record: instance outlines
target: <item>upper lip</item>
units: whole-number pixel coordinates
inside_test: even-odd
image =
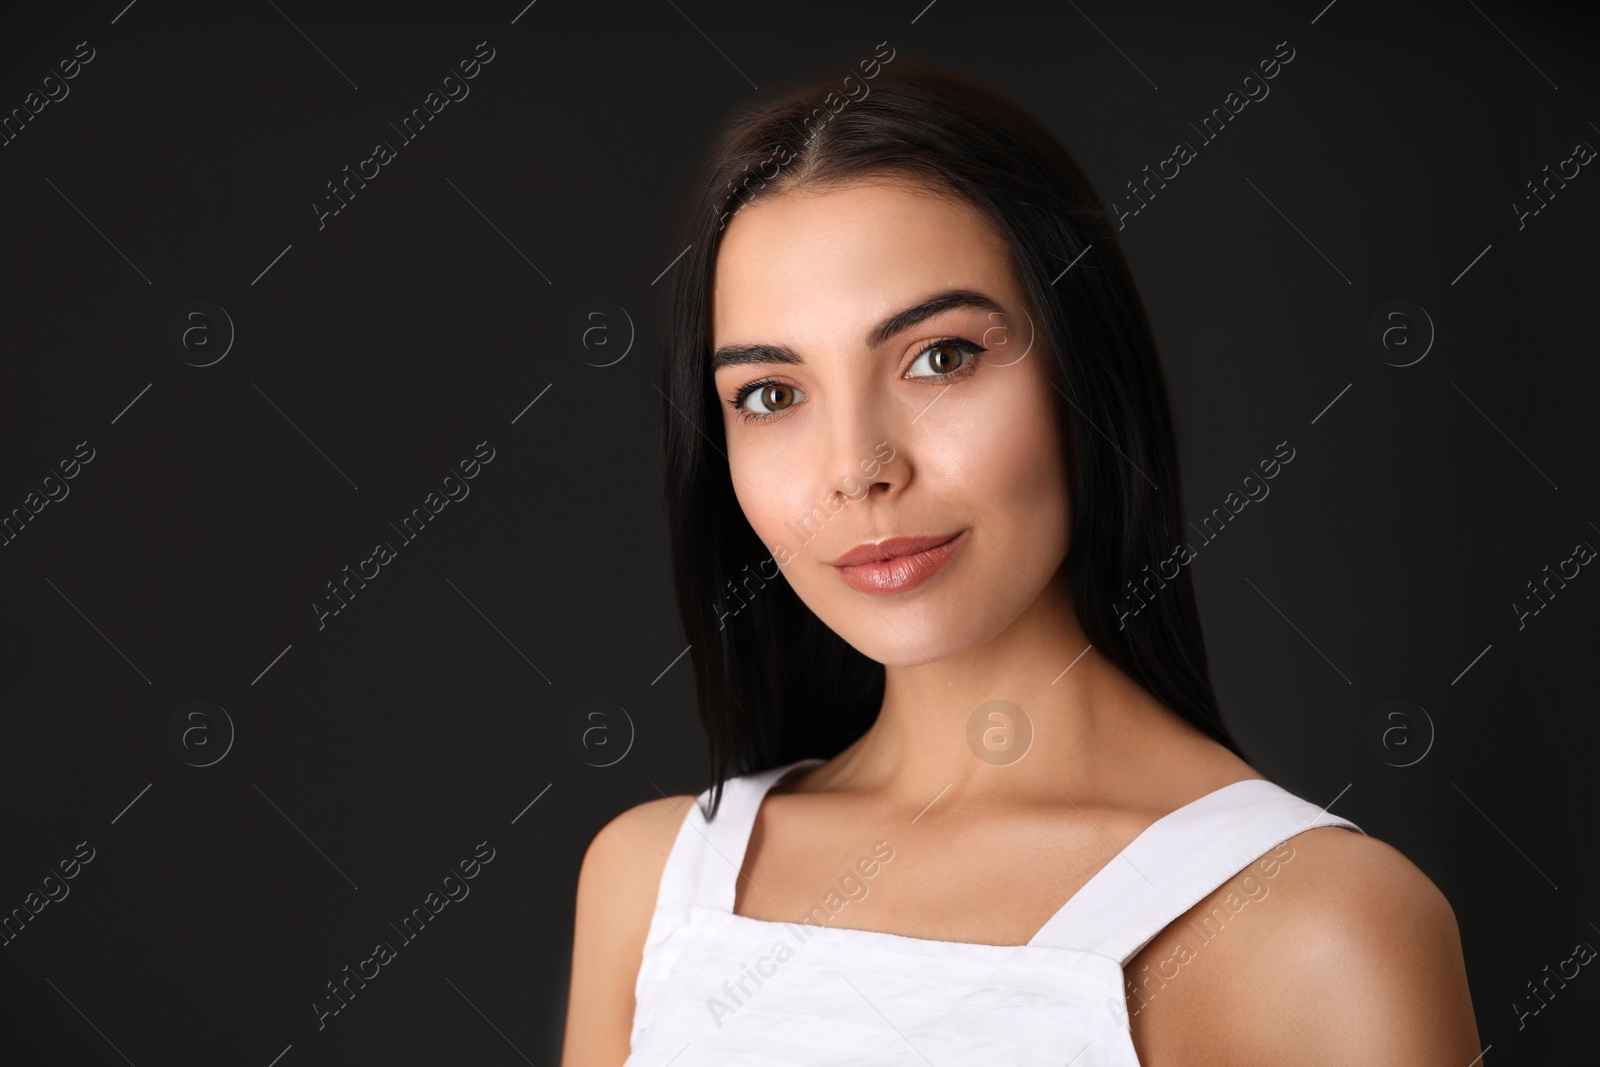
[[[860,545],[832,561],[832,566],[841,567],[871,563],[911,555],[943,544],[952,540],[963,531],[957,533],[926,536],[896,537]]]

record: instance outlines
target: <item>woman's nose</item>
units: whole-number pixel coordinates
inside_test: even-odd
[[[833,464],[837,474],[830,488],[852,501],[858,502],[867,498],[874,489],[887,493],[893,492],[903,479],[903,457],[883,434],[852,437],[837,453]]]

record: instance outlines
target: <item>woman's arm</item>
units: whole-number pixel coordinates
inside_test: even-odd
[[[617,1067],[629,1056],[635,985],[663,869],[682,821],[696,798],[676,795],[640,804],[615,817],[595,835],[582,860],[577,888],[571,980],[561,1067]]]

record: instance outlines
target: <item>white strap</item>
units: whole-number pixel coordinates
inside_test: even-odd
[[[1160,931],[1254,861],[1297,834],[1319,826],[1339,826],[1364,834],[1353,822],[1330,813],[1264,779],[1248,779],[1224,786],[1158,819],[1103,868],[1048,921],[1030,943],[1091,951],[1126,962]]]
[[[768,791],[791,770],[801,765],[825,762],[819,758],[812,758],[725,780],[721,803],[715,817],[709,823],[703,814],[710,802],[711,789],[701,792],[683,820],[663,872],[657,900],[657,912],[694,903],[732,912],[738,881],[760,803]]]

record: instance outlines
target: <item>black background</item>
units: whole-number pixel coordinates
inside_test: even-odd
[[[115,0],[0,15],[0,110],[9,113],[85,40],[96,55],[0,152],[5,212],[0,507],[8,515],[86,440],[95,458],[0,551],[5,644],[0,914],[11,914],[82,841],[96,857],[0,951],[0,1045],[10,1063],[556,1063],[562,1032],[575,881],[584,846],[606,819],[647,798],[703,789],[706,763],[669,580],[656,445],[660,319],[694,166],[730,110],[802,80],[846,77],[880,45],[982,78],[1048,123],[1108,200],[1185,139],[1199,155],[1121,232],[1169,371],[1190,515],[1209,512],[1285,439],[1297,457],[1192,565],[1226,717],[1261,772],[1400,848],[1446,892],[1459,917],[1487,1064],[1579,1062],[1600,998],[1590,966],[1519,1029],[1513,1002],[1583,941],[1600,946],[1594,829],[1600,579],[1589,566],[1521,630],[1511,605],[1542,570],[1599,541],[1592,325],[1600,181],[1589,165],[1520,230],[1512,205],[1581,141],[1600,146],[1592,17],[1502,2],[1177,5],[598,3],[228,5]],[[319,1031],[312,1004],[483,840],[496,851],[470,888]],[[1369,317],[1392,299],[1422,306],[1438,336],[1420,363],[1391,367],[1366,342]],[[196,368],[167,339],[175,312],[194,299],[222,306],[237,335],[225,359]],[[1375,712],[1397,698],[1425,708],[1435,734],[1424,758],[1406,767],[1367,738]],[[1296,57],[1212,144],[1191,129],[1284,40]],[[484,440],[496,456],[410,545],[389,531]],[[410,144],[390,128],[485,40],[495,56]],[[320,630],[311,604],[386,538],[399,555]],[[383,139],[397,157],[320,229],[312,206]],[[168,723],[192,699],[222,706],[237,735],[208,767],[226,731],[217,713],[187,751],[168,744]],[[593,701],[618,705],[604,760],[569,739]],[[586,352],[572,327],[601,320]],[[583,319],[594,299],[624,311]]]

